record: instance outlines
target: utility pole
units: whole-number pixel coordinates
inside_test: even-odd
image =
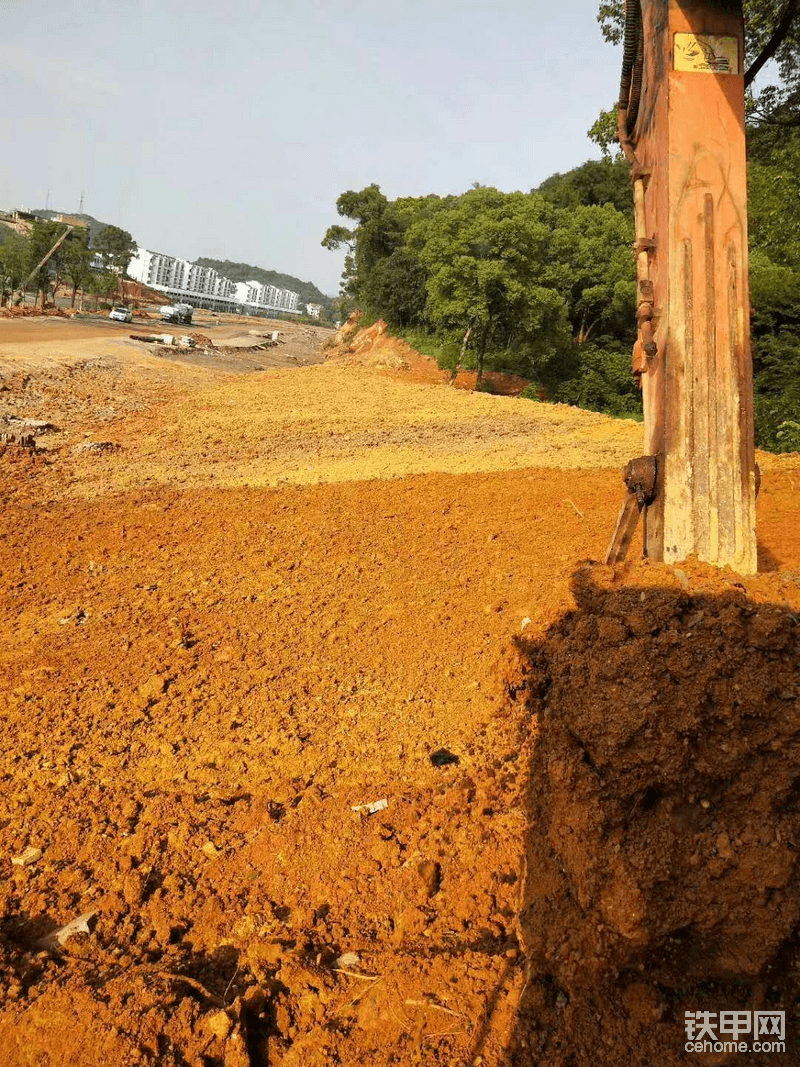
[[[746,574],[756,572],[754,424],[749,302],[745,142],[743,21],[740,0],[626,0],[626,35],[619,109],[619,140],[631,167],[634,196],[638,334],[633,369],[643,389],[645,456],[628,466],[625,479],[629,490],[607,558],[611,563],[623,559],[640,511],[645,515],[645,553],[653,559],[676,563],[690,556]]]

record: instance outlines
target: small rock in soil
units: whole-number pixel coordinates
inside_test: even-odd
[[[225,1040],[228,1036],[232,1028],[232,1021],[225,1011],[218,1011],[204,1020],[204,1026],[206,1030],[219,1040]]]
[[[430,754],[430,762],[436,767],[443,767],[449,765],[457,764],[460,762],[459,757],[445,748],[442,748]]]
[[[42,850],[32,846],[28,846],[20,855],[11,858],[12,865],[23,866],[28,866],[38,861],[42,856]]]
[[[93,453],[107,453],[116,451],[122,449],[118,443],[107,441],[91,441],[89,442],[83,442],[75,447],[74,451],[80,453],[88,452]]]

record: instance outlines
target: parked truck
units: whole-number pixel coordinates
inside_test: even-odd
[[[174,305],[164,306],[160,308],[160,316],[162,321],[184,325],[191,325],[194,308],[189,304],[179,303]]]

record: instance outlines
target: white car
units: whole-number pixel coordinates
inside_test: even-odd
[[[116,307],[109,314],[109,319],[129,323],[132,321],[132,313],[128,308],[122,307]]]

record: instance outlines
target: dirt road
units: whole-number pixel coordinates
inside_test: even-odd
[[[332,1064],[674,1064],[683,1046],[682,1010],[697,1005],[775,1004],[774,982],[758,990],[757,953],[715,970],[710,948],[705,985],[694,970],[680,987],[662,956],[676,915],[640,884],[666,846],[659,819],[689,819],[664,784],[639,783],[612,818],[580,775],[624,757],[580,721],[573,736],[588,737],[585,762],[548,725],[547,692],[558,717],[584,714],[578,695],[599,686],[620,747],[649,769],[704,731],[684,716],[657,750],[638,754],[635,709],[667,707],[696,687],[695,632],[711,625],[701,662],[728,655],[723,642],[757,650],[726,668],[727,683],[752,693],[754,717],[781,714],[781,752],[794,752],[795,616],[800,609],[800,467],[796,458],[766,462],[759,512],[763,575],[746,581],[690,564],[678,570],[638,562],[613,574],[580,562],[602,556],[620,499],[620,465],[639,450],[639,426],[568,409],[423,385],[349,361],[247,374],[182,365],[97,337],[86,362],[54,356],[56,340],[3,380],[1,413],[55,422],[35,457],[9,448],[0,460],[4,715],[0,726],[0,1041],[5,1064],[311,1067]],[[790,953],[798,899],[789,823],[776,845],[774,809],[764,800],[753,841],[724,846],[742,854],[738,883],[715,882],[727,908],[751,891],[750,929],[763,931],[782,908],[772,953]],[[709,800],[673,767],[694,814],[685,824],[699,854],[728,832],[725,800],[708,765]],[[750,771],[769,749],[748,749],[735,713],[723,743]],[[40,940],[81,915],[86,928],[60,946]],[[779,997],[793,1011],[798,995],[788,954]],[[581,854],[580,870],[568,840],[602,827]],[[543,785],[561,767],[567,798]],[[676,886],[695,869],[689,855],[676,866]],[[101,439],[117,446],[99,454],[76,446]],[[617,860],[611,876],[603,867],[603,839]],[[766,858],[781,866],[757,889]],[[636,608],[616,606],[633,589]]]

